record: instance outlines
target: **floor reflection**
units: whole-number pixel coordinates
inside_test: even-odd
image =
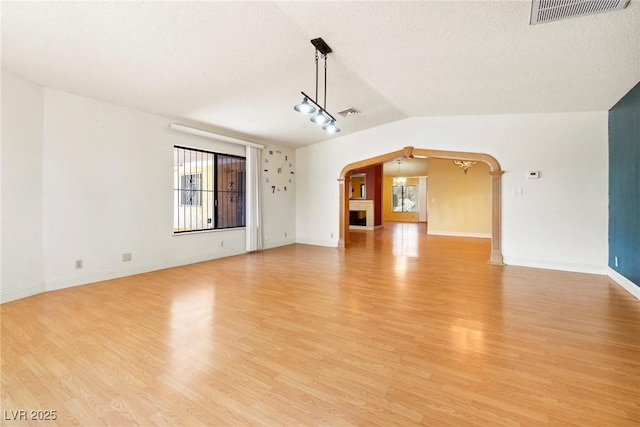
[[[185,289],[172,300],[170,313],[169,324],[170,368],[168,372],[182,383],[188,383],[197,379],[197,366],[204,362],[209,360],[213,353],[214,348],[213,329],[215,314],[215,288],[210,286]]]
[[[419,257],[419,243],[420,231],[426,227],[426,225],[421,223],[395,223],[392,229],[392,238],[393,246],[392,253],[397,256],[414,257]]]

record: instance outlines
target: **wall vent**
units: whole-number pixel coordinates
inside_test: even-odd
[[[585,16],[604,12],[624,9],[630,0],[532,0],[532,6],[530,24],[532,25],[554,21],[569,18]]]
[[[361,113],[361,111],[353,107],[350,108],[336,113],[344,117],[348,117],[348,116]]]

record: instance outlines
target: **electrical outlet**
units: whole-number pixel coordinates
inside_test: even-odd
[[[83,267],[83,260],[81,259],[75,261],[75,268],[78,269],[82,269]]]
[[[221,241],[220,246],[223,247],[224,247],[224,241]]]
[[[618,257],[616,256],[615,255],[614,260],[615,267],[618,267],[619,266],[618,261]]]
[[[284,235],[285,238],[287,238],[287,232],[285,232]]]
[[[132,253],[124,253],[122,256],[122,260],[123,262],[127,262],[132,261]]]
[[[333,239],[334,237],[334,233],[330,233],[330,238]]]

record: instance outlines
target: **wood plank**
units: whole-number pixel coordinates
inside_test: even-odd
[[[406,425],[540,425],[551,424],[636,426],[640,424],[640,303],[605,276],[487,264],[490,248],[489,240],[426,235],[424,224],[387,223],[382,230],[352,233],[348,249],[293,245],[37,295],[1,305],[1,394],[3,411],[57,410],[57,418],[46,425]],[[2,419],[2,425],[41,425],[40,421]]]

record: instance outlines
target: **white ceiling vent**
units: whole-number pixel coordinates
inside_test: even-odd
[[[360,114],[361,112],[361,111],[353,107],[350,108],[336,113],[344,117],[347,117],[351,115]]]
[[[625,9],[630,0],[533,0],[530,23],[531,25],[549,22],[563,19],[590,15],[608,11]]]

